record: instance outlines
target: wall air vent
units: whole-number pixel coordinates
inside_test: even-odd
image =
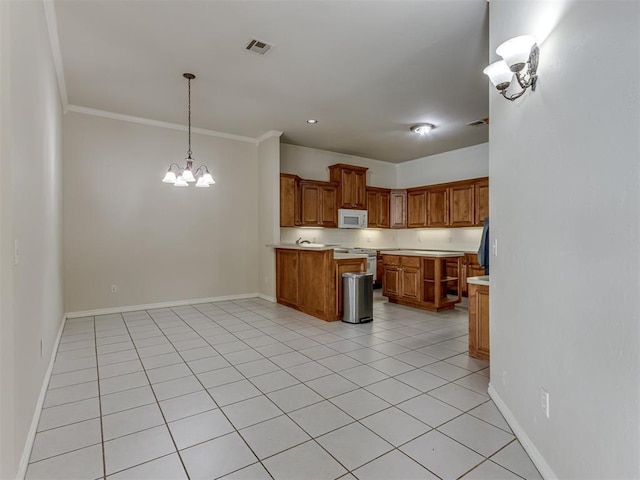
[[[489,118],[487,117],[480,120],[477,120],[466,124],[467,126],[471,126],[476,127],[474,126],[488,125],[489,123]]]
[[[258,40],[254,39],[249,42],[245,48],[249,52],[259,55],[263,55],[274,46],[268,43]]]

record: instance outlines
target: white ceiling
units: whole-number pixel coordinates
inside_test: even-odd
[[[192,83],[192,126],[242,136],[257,137],[271,130],[283,131],[283,142],[397,163],[488,141],[488,127],[468,127],[466,123],[488,116],[488,81],[481,71],[488,62],[488,4],[486,0],[355,0],[221,1],[167,0],[161,1],[55,0],[63,70],[70,104],[167,122],[186,124],[186,82],[181,73],[190,71],[198,77]],[[276,45],[263,57],[243,50],[253,37]],[[410,125],[424,121],[437,126],[428,136],[420,137],[409,132]],[[305,123],[310,117],[320,121],[314,127]]]

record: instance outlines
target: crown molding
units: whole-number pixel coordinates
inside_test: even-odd
[[[60,98],[64,114],[69,110],[68,97],[65,80],[58,32],[57,17],[53,0],[43,0],[43,4],[47,26],[52,54],[57,80]]]
[[[256,138],[256,144],[260,144],[263,141],[273,137],[280,137],[283,133],[282,131],[272,130],[271,130]]]
[[[146,118],[133,116],[86,107],[75,105],[68,105],[67,110],[72,112],[112,119],[145,125],[187,132],[189,127],[184,125],[154,120]],[[251,143],[256,143],[258,139],[205,129],[192,127],[191,130],[193,133]]]

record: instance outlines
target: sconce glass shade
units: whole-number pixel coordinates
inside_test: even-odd
[[[502,60],[495,62],[488,66],[482,72],[487,75],[492,83],[495,87],[501,90],[508,88],[513,76],[513,72],[509,68],[505,61]]]
[[[181,175],[184,181],[191,183],[196,181],[195,177],[193,175],[192,171],[188,168],[186,168],[182,173],[182,175]]]
[[[512,72],[520,72],[528,61],[531,49],[536,43],[536,41],[534,37],[530,35],[522,35],[506,41],[497,47],[496,53],[502,57]]]
[[[184,180],[182,176],[178,176],[175,183],[174,182],[174,186],[180,187],[184,187],[188,186],[188,183]]]
[[[210,173],[206,173],[200,178],[204,180],[208,185],[212,185],[216,183],[215,182]]]
[[[174,172],[170,171],[167,171],[162,181],[166,183],[170,183],[175,184],[176,180],[176,176]]]

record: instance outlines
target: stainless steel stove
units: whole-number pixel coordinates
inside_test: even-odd
[[[377,276],[377,249],[354,247],[356,248],[348,248],[347,251],[348,253],[359,254],[364,254],[368,255],[367,260],[367,273],[372,273],[373,277],[374,283],[378,281]]]

